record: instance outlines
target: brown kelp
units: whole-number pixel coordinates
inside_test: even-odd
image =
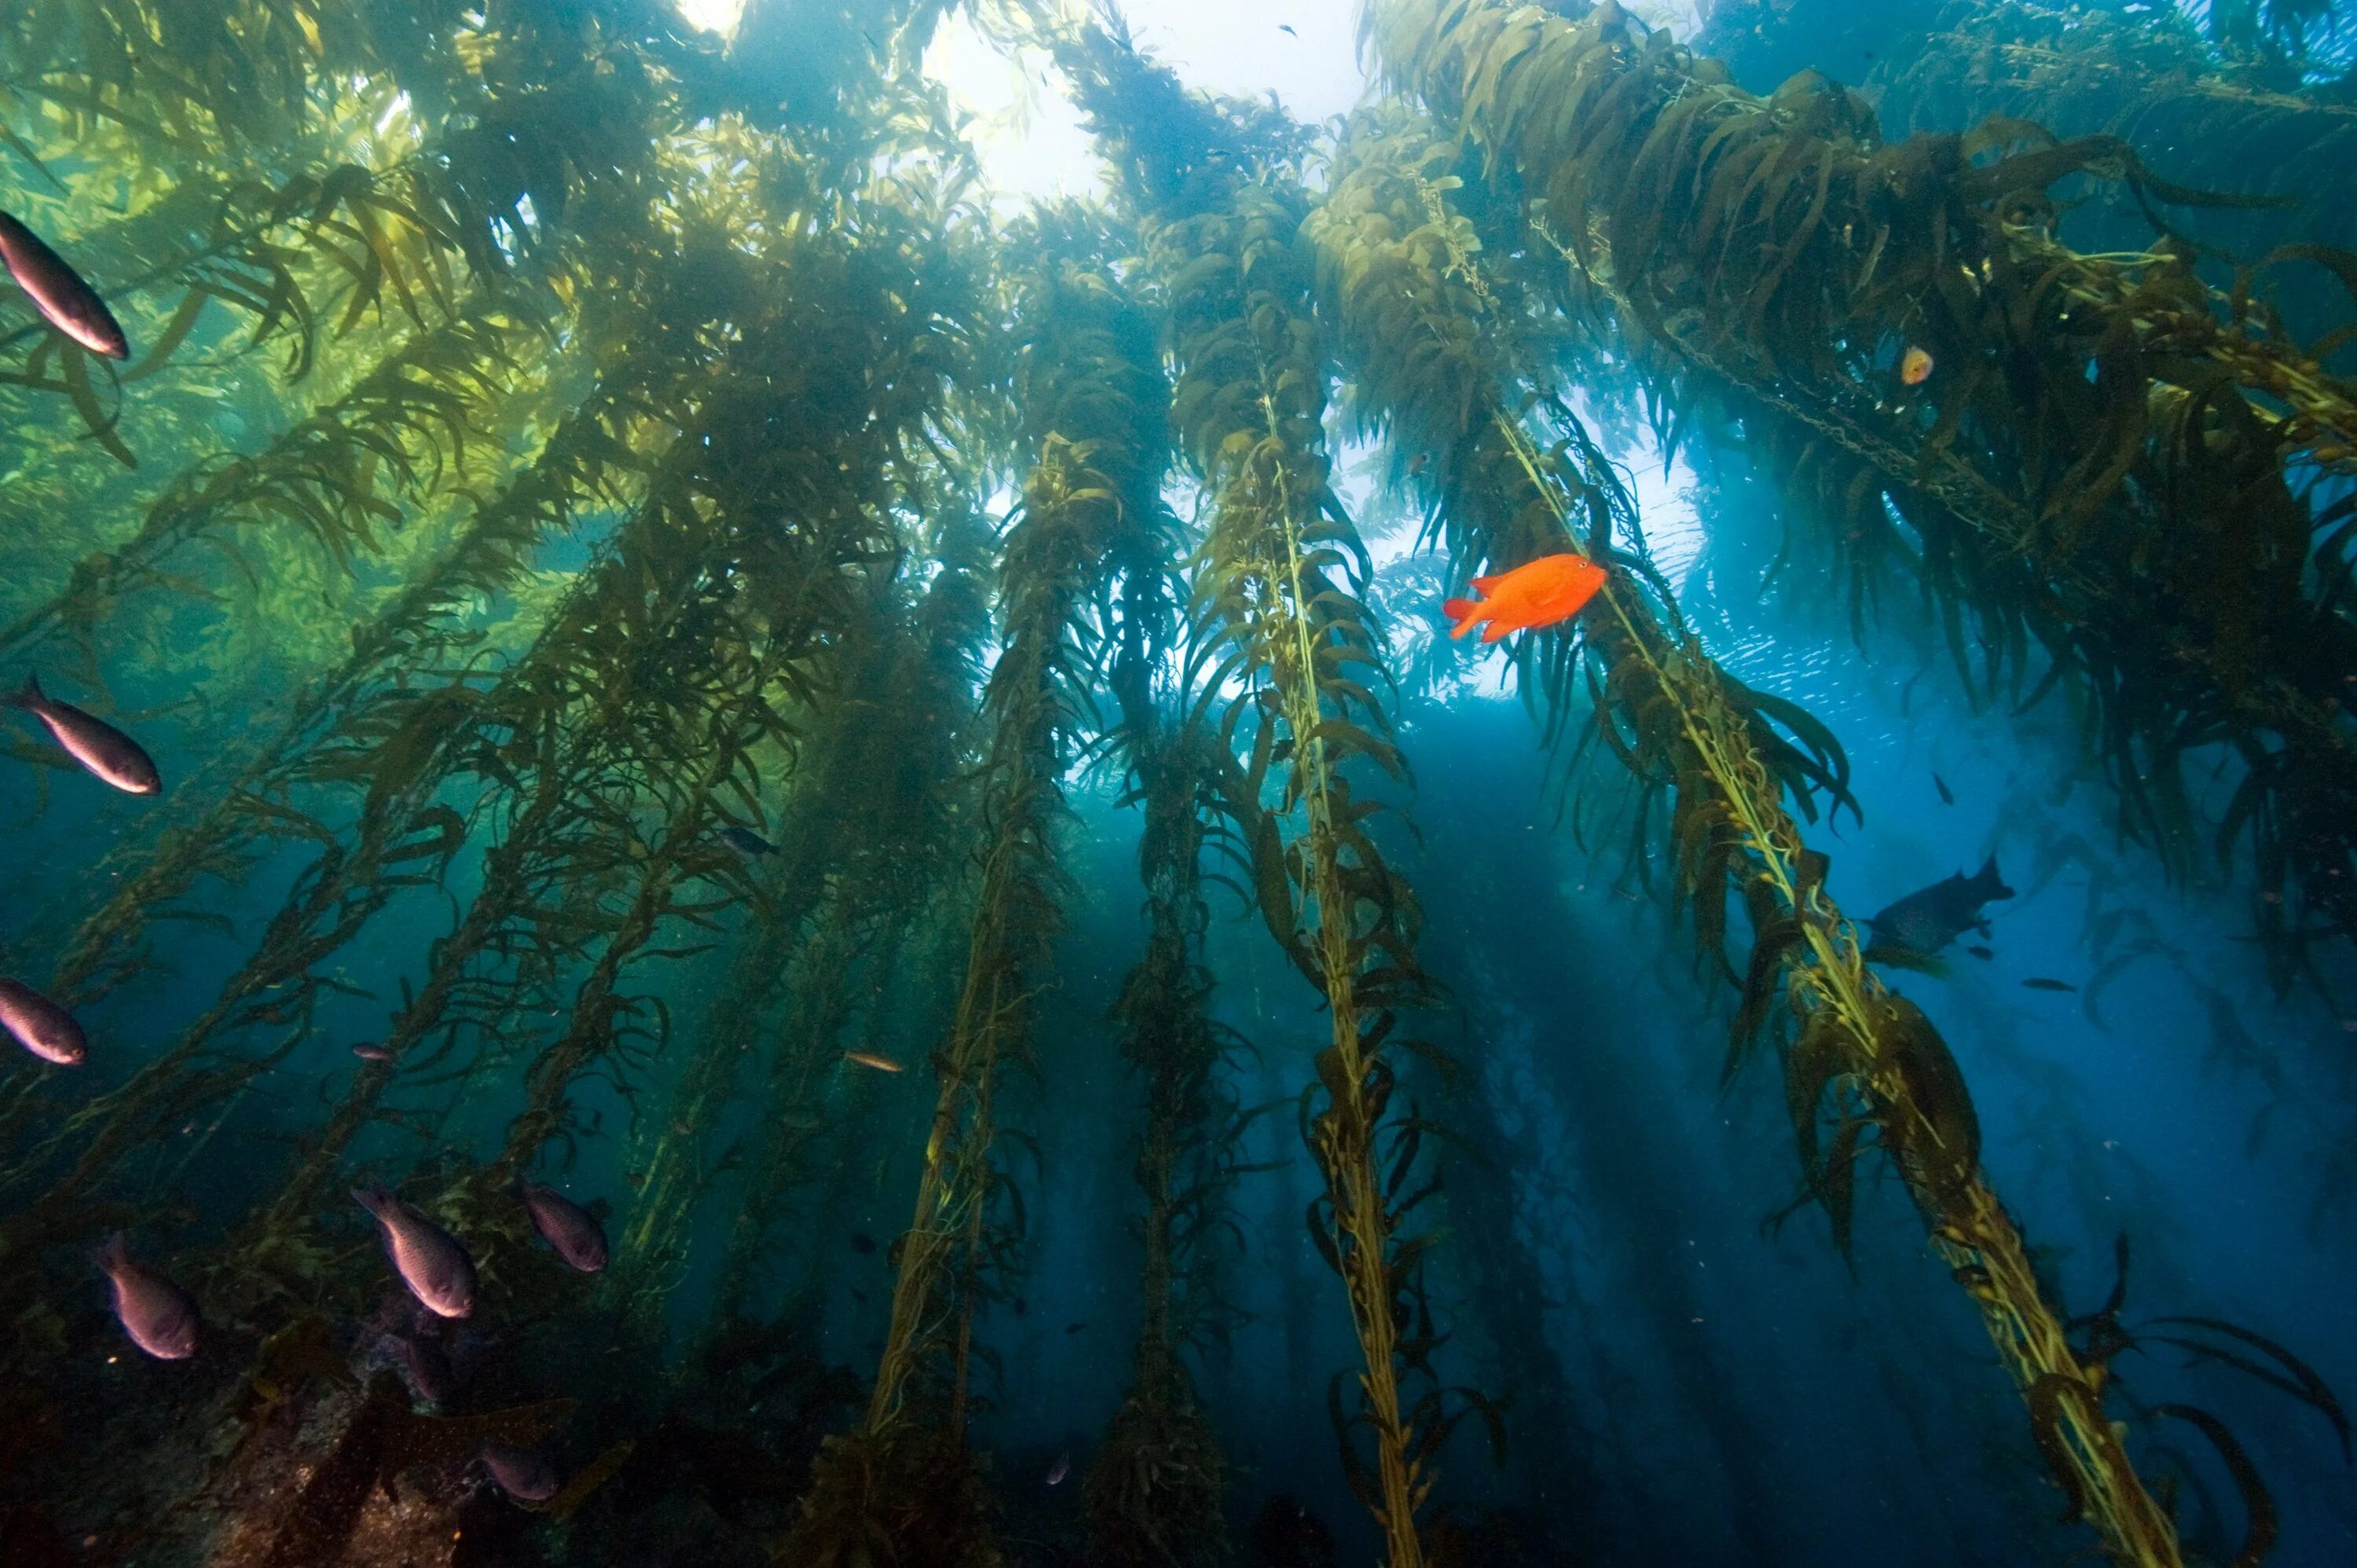
[[[1133,746],[1131,793],[1144,810],[1138,864],[1146,893],[1146,950],[1123,983],[1114,1012],[1125,1055],[1144,1083],[1147,1103],[1133,1173],[1145,1202],[1138,1222],[1144,1305],[1132,1384],[1082,1484],[1092,1549],[1110,1565],[1211,1564],[1224,1552],[1223,1459],[1183,1357],[1222,1333],[1230,1316],[1218,1283],[1226,1201],[1233,1186],[1240,1108],[1217,1075],[1222,1059],[1243,1043],[1210,1015],[1211,976],[1202,962],[1202,940],[1211,914],[1202,894],[1203,856],[1219,843],[1240,863],[1249,856],[1220,784],[1233,763],[1199,726],[1169,734],[1158,729]]]
[[[1724,966],[1730,894],[1743,900],[1753,936],[1732,1038],[1736,1054],[1752,1050],[1775,1014],[1787,1014],[1796,1036],[1785,1058],[1786,1090],[1807,1180],[1845,1248],[1856,1162],[1869,1135],[1901,1177],[2022,1389],[2065,1388],[2072,1397],[2032,1406],[2039,1431],[2069,1462],[2107,1547],[2128,1561],[2176,1563],[2177,1540],[2100,1410],[2100,1381],[2079,1365],[2029,1267],[2020,1231],[1979,1172],[1977,1122],[1963,1078],[1931,1020],[1866,970],[1855,932],[1824,890],[1825,856],[1808,848],[1783,800],[1846,793],[1839,754],[1813,719],[1743,690],[1709,660],[1669,599],[1623,566],[1578,639],[1558,638],[1555,660],[1584,660],[1594,712],[1590,734],[1635,774],[1649,801],[1665,797],[1674,895],[1690,912],[1706,962]],[[1492,565],[1568,547],[1611,561],[1629,505],[1564,411],[1533,396],[1561,438],[1536,441],[1505,397],[1516,383],[1512,331],[1475,272],[1469,223],[1448,210],[1435,176],[1446,147],[1394,119],[1368,121],[1318,231],[1371,417],[1399,422],[1416,448],[1439,453],[1425,489],[1455,556]],[[1838,1106],[1833,1144],[1819,1144],[1827,1092]],[[1770,727],[1780,718],[1806,748]]]
[[[1840,1250],[1884,1219],[1947,1278],[1886,1271],[1853,1308],[1930,1478],[1960,1494],[1956,1434],[1987,1419],[1996,1488],[2059,1486],[2115,1559],[2156,1567],[2266,1548],[2274,1514],[2239,1408],[2122,1368],[2133,1356],[2242,1371],[2347,1428],[2314,1363],[2224,1317],[2069,1316],[2052,1248],[2032,1248],[1982,1168],[1981,1098],[2017,1198],[2065,1155],[2083,1207],[2114,1199],[2088,1131],[2048,1062],[1933,1023],[1868,967],[1820,851],[1857,800],[1833,731],[1755,668],[1824,653],[1783,627],[1748,646],[1707,628],[1753,520],[1705,505],[1703,564],[1660,566],[1616,461],[1697,441],[1780,472],[1793,600],[1918,594],[1975,697],[2075,702],[2131,827],[2185,877],[2249,850],[2281,977],[2346,911],[2352,413],[2336,253],[2225,254],[2290,215],[2195,201],[2215,164],[2164,157],[2104,102],[2169,90],[2187,124],[2317,139],[2345,115],[2309,0],[2212,6],[2207,38],[2149,17],[2092,64],[2005,52],[2048,13],[2023,0],[1949,11],[2003,81],[1941,75],[1939,31],[1882,18],[1927,135],[1900,143],[1823,77],[1760,98],[1610,4],[1375,0],[1372,58],[1401,94],[1317,135],[1279,104],[1199,95],[1136,51],[1115,12],[996,0],[756,0],[726,35],[688,29],[672,0],[27,0],[0,16],[0,199],[88,276],[135,340],[127,365],[77,347],[0,282],[0,651],[157,748],[162,799],[90,789],[28,729],[0,746],[19,777],[5,964],[86,1015],[86,1062],[0,1061],[0,1530],[40,1553],[258,1563],[387,1555],[978,1566],[1067,1555],[1123,1565],[1333,1560],[1302,1493],[1394,1568],[1605,1553],[1715,1455],[1744,1548],[1777,1540],[1772,1472],[1693,1255],[1613,1258],[1605,1220],[1672,1223],[1668,1196],[1569,1192],[1566,1169],[1703,1196],[1693,1170],[1790,1135]],[[1600,598],[1501,647],[1587,871],[1509,805],[1469,701],[1499,671],[1442,647],[1460,579],[1553,557],[1605,580]],[[953,56],[979,43],[1053,60],[1114,177],[1107,191],[1015,207]],[[1671,1102],[1663,1061],[1615,1055],[1546,995],[1652,1009],[1664,1042],[1729,1004],[1728,1079],[1774,1060],[1776,1103]],[[199,1301],[196,1357],[125,1355],[86,1248],[117,1224]],[[343,1188],[383,1183],[466,1249],[479,1288],[464,1317],[423,1315]],[[522,1177],[560,1186],[614,1244],[607,1271],[551,1256],[513,1194]],[[2091,1018],[2127,964],[2190,951],[2161,913],[2089,940]],[[1406,815],[1413,757],[1459,812],[1518,831],[1422,852]],[[1584,896],[1619,870],[1691,925],[1694,957]],[[1483,903],[1455,944],[1428,940],[1416,866]],[[1469,1460],[1506,1431],[1499,1388],[1539,1442],[1506,1488]],[[1498,1067],[1472,1074],[1422,1038],[1453,997]],[[2196,988],[2229,1055],[2250,1048],[2218,945]],[[501,1492],[469,1454],[529,1439],[554,1480]],[[2013,1384],[1942,1377],[1979,1316]],[[2176,1508],[2224,1466],[2248,1508]],[[1444,1194],[1469,1137],[1496,1185]],[[1770,42],[1810,0],[1745,9]]]
[[[1855,571],[1905,566],[1944,615],[1960,669],[1992,691],[2020,681],[2033,639],[2047,657],[2033,699],[2066,679],[2085,691],[2126,824],[2180,863],[2194,846],[2186,754],[2213,745],[2234,751],[2248,780],[2219,831],[2222,847],[2250,838],[2263,893],[2255,917],[2290,972],[2311,929],[2339,929],[2357,869],[2344,834],[2352,745],[2338,703],[2357,645],[2337,602],[2303,587],[2312,543],[2340,548],[2290,486],[2303,469],[2345,470],[2357,402],[2245,285],[2213,290],[2169,242],[2129,255],[2081,255],[2055,239],[2054,183],[2083,172],[2120,181],[2147,202],[2201,199],[2153,176],[2116,137],[2057,138],[2018,122],[1885,145],[1864,102],[1813,76],[1760,100],[1614,4],[1539,10],[1401,0],[1369,12],[1383,70],[1473,139],[1489,178],[1523,202],[1523,237],[1568,261],[1557,279],[1567,300],[1615,317],[1664,412],[1717,406],[1776,441],[1774,467],[1805,473],[1803,510]],[[1916,389],[1900,387],[1893,366],[1909,345],[1949,369]]]
[[[1328,483],[1321,420],[1328,373],[1294,244],[1300,199],[1286,187],[1232,177],[1205,209],[1157,215],[1150,251],[1169,299],[1170,347],[1180,370],[1173,413],[1189,457],[1214,491],[1214,511],[1196,565],[1195,603],[1204,706],[1250,757],[1239,798],[1257,804],[1273,785],[1278,803],[1261,809],[1250,850],[1257,897],[1273,937],[1329,1002],[1332,1032],[1301,1105],[1303,1132],[1328,1185],[1308,1218],[1321,1253],[1342,1280],[1364,1363],[1356,1401],[1345,1401],[1339,1374],[1332,1402],[1348,1475],[1383,1528],[1387,1563],[1404,1568],[1425,1560],[1417,1517],[1432,1487],[1430,1460],[1479,1396],[1437,1386],[1430,1356],[1437,1344],[1419,1267],[1432,1238],[1405,1234],[1403,1222],[1434,1186],[1413,1184],[1426,1123],[1414,1112],[1392,1114],[1397,1072],[1387,1053],[1402,1011],[1425,1001],[1430,983],[1414,959],[1414,895],[1388,865],[1370,829],[1382,800],[1359,799],[1351,779],[1364,766],[1403,781],[1405,769],[1372,691],[1354,671],[1382,681],[1385,654],[1355,590],[1366,569],[1362,548]],[[1363,1431],[1372,1458],[1353,1441]]]
[[[1060,778],[1088,721],[1087,679],[1100,636],[1094,607],[1135,547],[1128,535],[1152,526],[1135,503],[1156,490],[1158,412],[1156,369],[1121,356],[1119,297],[1103,274],[1069,266],[1049,236],[1028,298],[1033,333],[1017,371],[1037,457],[1001,544],[997,591],[1002,651],[984,691],[980,721],[990,726],[982,793],[981,869],[963,978],[947,1036],[934,1053],[937,1095],[911,1225],[895,1244],[896,1278],[886,1338],[864,1423],[823,1452],[813,1491],[784,1550],[797,1561],[844,1563],[877,1532],[926,1563],[989,1563],[996,1557],[974,1503],[979,1482],[965,1449],[974,1321],[1020,1218],[992,1155],[999,1076],[1022,1059],[1032,992],[1045,980],[1046,944],[1057,927],[1062,889],[1054,838],[1061,812]],[[1051,307],[1077,303],[1076,321],[1060,319]]]

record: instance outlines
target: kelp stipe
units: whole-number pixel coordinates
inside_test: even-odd
[[[1781,995],[1800,1032],[1787,1063],[1788,1095],[1808,1182],[1846,1240],[1853,1166],[1864,1133],[1874,1130],[1962,1282],[1966,1280],[2003,1358],[2025,1391],[2050,1378],[2077,1391],[2062,1452],[2109,1546],[2133,1562],[2177,1563],[2175,1531],[2144,1489],[2029,1270],[2018,1229],[1980,1177],[1976,1123],[1962,1078],[1928,1018],[1865,970],[1855,933],[1824,890],[1824,856],[1808,850],[1783,799],[1846,795],[1846,767],[1813,719],[1760,708],[1711,662],[1669,604],[1648,596],[1640,577],[1620,570],[1584,625],[1595,735],[1670,810],[1667,835],[1676,897],[1691,913],[1705,961],[1724,966],[1728,895],[1743,897],[1755,935],[1732,1042],[1738,1055],[1751,1048]],[[1343,220],[1321,227],[1357,363],[1419,366],[1420,375],[1369,373],[1370,413],[1396,421],[1443,458],[1428,479],[1437,527],[1449,532],[1454,556],[1506,565],[1515,529],[1532,554],[1574,547],[1608,560],[1627,503],[1607,474],[1569,468],[1556,454],[1584,449],[1577,434],[1551,450],[1535,444],[1498,399],[1517,371],[1487,354],[1512,338],[1485,298],[1463,227],[1446,211],[1420,137],[1382,138],[1365,123],[1361,155],[1383,161],[1348,173],[1337,197]],[[1819,1120],[1829,1086],[1847,1097],[1832,1153],[1819,1158]],[[1480,329],[1445,327],[1452,281]],[[1771,714],[1812,744],[1797,747],[1770,726]],[[1598,520],[1584,537],[1573,522]]]
[[[1883,145],[1863,102],[1809,74],[1762,101],[1610,3],[1551,15],[1492,5],[1439,8],[1403,0],[1369,12],[1384,71],[1463,124],[1492,180],[1529,195],[1530,236],[1568,258],[1567,298],[1620,316],[1663,410],[1724,404],[1736,421],[1767,429],[1774,466],[1804,472],[1803,510],[1859,571],[1907,566],[1943,611],[1960,669],[1992,690],[2018,679],[2030,639],[2048,654],[2048,679],[2083,682],[2127,824],[2180,865],[2195,851],[2180,761],[2194,744],[2231,744],[2249,765],[2249,797],[2229,816],[2225,843],[2251,837],[2266,893],[2256,916],[2289,978],[2308,938],[2285,898],[2343,930],[2357,852],[2344,835],[2357,750],[2337,704],[2357,646],[2344,614],[2302,591],[2310,523],[2286,475],[2350,469],[2357,401],[2244,285],[2209,289],[2177,246],[2122,256],[2079,255],[2054,240],[2053,183],[2083,171],[2119,181],[2148,209],[2208,199],[2161,180],[2108,135],[2061,142],[2020,122]],[[1912,344],[1946,368],[1917,390],[1899,384],[1896,356]]]
[[[1434,1336],[1418,1264],[1430,1239],[1404,1234],[1402,1221],[1431,1187],[1412,1186],[1423,1130],[1415,1115],[1386,1119],[1398,1079],[1385,1051],[1401,1009],[1425,1001],[1429,983],[1414,960],[1414,897],[1386,864],[1365,824],[1379,801],[1361,801],[1340,765],[1356,757],[1401,781],[1406,770],[1371,690],[1348,672],[1355,664],[1382,678],[1384,654],[1356,593],[1351,566],[1364,552],[1328,485],[1319,418],[1327,374],[1293,249],[1299,208],[1264,184],[1237,182],[1226,208],[1166,223],[1154,248],[1170,297],[1172,343],[1181,369],[1176,413],[1191,457],[1218,495],[1196,575],[1207,693],[1236,678],[1244,685],[1221,714],[1221,731],[1250,748],[1243,798],[1256,802],[1274,783],[1279,806],[1262,811],[1251,850],[1258,899],[1273,937],[1328,1000],[1333,1030],[1301,1105],[1302,1131],[1328,1183],[1308,1218],[1314,1241],[1342,1281],[1365,1365],[1358,1401],[1333,1400],[1347,1474],[1383,1527],[1387,1564],[1406,1568],[1424,1561],[1418,1515],[1431,1487],[1430,1461],[1463,1413],[1431,1380]],[[1351,1437],[1362,1427],[1372,1443],[1372,1461],[1360,1455]],[[1281,825],[1299,814],[1290,843]]]
[[[981,878],[959,998],[947,1037],[933,1055],[938,1090],[911,1225],[895,1245],[896,1277],[887,1334],[865,1419],[854,1434],[832,1439],[801,1519],[780,1550],[789,1561],[836,1562],[879,1537],[931,1563],[994,1563],[983,1510],[959,1501],[979,1492],[979,1475],[965,1447],[974,1322],[1019,1223],[992,1156],[997,1079],[1026,1053],[1031,994],[1045,976],[1048,941],[1060,924],[1063,881],[1054,840],[1064,812],[1059,779],[1087,730],[1087,682],[1101,632],[1092,610],[1123,565],[1146,553],[1135,536],[1153,531],[1163,458],[1161,376],[1125,318],[1133,314],[1117,284],[1045,219],[1025,322],[1028,339],[1019,370],[1037,456],[1001,546],[997,594],[1003,650],[984,692],[981,718],[990,730],[982,799]]]

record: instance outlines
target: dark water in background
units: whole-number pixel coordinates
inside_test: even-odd
[[[1555,811],[1561,783],[1521,706],[1461,652],[1449,681],[1399,713],[1416,787],[1394,853],[1424,907],[1424,960],[1448,994],[1414,1026],[1455,1064],[1406,1069],[1417,1106],[1461,1141],[1428,1214],[1446,1376],[1508,1398],[1501,1466],[1469,1421],[1441,1456],[1444,1498],[1512,1515],[1534,1563],[1989,1564],[2057,1561],[2087,1538],[2048,1524],[2061,1506],[2025,1436],[2021,1404],[1895,1182],[1864,1181],[1849,1264],[1798,1196],[1791,1127],[1773,1062],[1755,1060],[1722,1086],[1727,990],[1653,899],[1623,884],[1619,840],[1583,846]],[[1680,470],[1648,528],[1705,639],[1744,681],[1809,706],[1847,747],[1865,820],[1812,831],[1834,857],[1831,893],[1856,917],[1994,854],[2019,897],[1992,908],[1988,961],[1951,949],[1943,974],[1889,977],[1939,1021],[1975,1093],[1987,1167],[2073,1311],[2093,1310],[2112,1284],[2115,1238],[2129,1239],[2131,1316],[2200,1315],[2262,1332],[2357,1398],[2357,1027],[2307,988],[2276,995],[2249,932],[2248,890],[2218,880],[2170,886],[2145,848],[2125,843],[2061,698],[2024,714],[1969,703],[1936,642],[1900,609],[1857,638],[1797,566],[1770,578],[1781,533],[1769,488],[1737,469]],[[1070,1563],[1081,1476],[1130,1380],[1139,1305],[1130,1164],[1140,1109],[1105,1017],[1141,942],[1135,817],[1103,777],[1073,775],[1068,920],[1032,1034],[1038,1059],[1003,1090],[1000,1121],[1037,1143],[1007,1156],[1028,1220],[1014,1293],[980,1319],[983,1446],[1017,1562]],[[1254,1047],[1226,1069],[1248,1121],[1220,1278],[1235,1321],[1195,1377],[1227,1455],[1237,1536],[1272,1496],[1299,1500],[1333,1530],[1340,1563],[1372,1562],[1379,1540],[1335,1464],[1328,1389],[1359,1354],[1301,1217],[1318,1187],[1293,1110],[1327,1022],[1254,916],[1213,891],[1216,1012]],[[828,1126],[747,1300],[753,1316],[791,1323],[808,1352],[864,1380],[873,1368],[933,1091],[921,1064],[944,1024],[963,939],[952,929],[887,985],[877,1041],[911,1071],[842,1079],[822,1098]],[[126,1164],[135,1234],[175,1248],[210,1240],[273,1197],[287,1152],[318,1132],[424,954],[480,882],[479,841],[436,885],[405,890],[331,961],[343,986],[280,1063]],[[2136,1400],[2195,1403],[2229,1420],[2281,1508],[2277,1568],[2357,1563],[2357,1489],[2323,1417],[2224,1369],[2123,1362]],[[68,1536],[124,1489],[103,1469],[201,1469],[198,1421],[143,1422],[178,1370],[120,1353],[95,1274],[56,1299],[59,1441],[95,1440],[89,1492],[45,1499]],[[91,1011],[90,1093],[117,1086],[198,1016],[309,862],[309,851],[275,854],[212,886],[215,923],[174,924],[134,981]],[[153,809],[69,773],[0,766],[8,952],[49,956],[81,872]],[[650,1454],[668,1440],[635,1403],[663,1370],[634,1355],[616,1364],[587,1314],[547,1325],[476,1323],[486,1386],[521,1398],[574,1394],[592,1408],[556,1444],[568,1468],[624,1436]],[[514,1072],[430,1076],[351,1148],[344,1170],[386,1176],[486,1159],[524,1102]],[[592,1131],[537,1170],[626,1224],[639,1155],[684,1051],[667,1051],[628,1080],[583,1083],[573,1101]],[[239,715],[177,707],[188,690],[130,660],[104,675],[174,785],[199,773]],[[701,1332],[738,1192],[723,1178],[700,1200],[665,1316],[678,1347]],[[2197,1436],[2179,1434],[2206,1486],[2179,1501],[2189,1543],[2230,1558],[2243,1510]],[[662,972],[674,1045],[698,1041],[729,971],[727,943]],[[490,1561],[604,1563],[613,1541],[506,1526]],[[480,1047],[517,1062],[562,1026],[569,988]],[[748,1090],[706,1132],[716,1164],[756,1141],[758,1100]],[[336,1232],[363,1278],[371,1246],[355,1213]],[[1707,543],[1677,490],[1711,487]],[[2330,953],[2327,978],[2357,996],[2350,954]],[[549,549],[544,569],[578,568],[579,540]],[[2091,983],[2138,936],[2157,950]],[[158,621],[157,640],[203,618],[194,607]]]

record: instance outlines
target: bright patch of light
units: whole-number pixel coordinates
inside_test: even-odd
[[[1359,64],[1355,20],[1360,6],[1350,0],[1128,0],[1122,7],[1140,46],[1174,70],[1188,85],[1233,96],[1261,98],[1273,91],[1292,115],[1313,124],[1346,113],[1360,100],[1365,84]]]
[[[704,30],[726,34],[733,31],[746,6],[747,0],[676,0],[678,11],[683,19],[692,26]]]
[[[923,59],[924,73],[946,90],[961,112],[972,118],[964,129],[993,192],[1001,200],[1102,195],[1104,169],[1043,51],[1025,48],[1009,54],[983,36],[962,11],[937,29]]]

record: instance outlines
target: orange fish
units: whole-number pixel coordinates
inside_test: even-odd
[[[1473,578],[1471,587],[1483,596],[1478,601],[1452,598],[1444,602],[1444,614],[1455,623],[1451,636],[1461,639],[1477,624],[1487,621],[1482,642],[1494,643],[1514,631],[1556,624],[1578,613],[1609,579],[1605,570],[1582,554],[1563,553],[1539,558],[1504,574]]]
[[[1929,379],[1934,367],[1934,360],[1928,351],[1919,347],[1910,347],[1903,355],[1900,370],[1900,381],[1908,387],[1919,386]]]
[[[903,1070],[901,1065],[888,1058],[866,1051],[845,1051],[844,1057],[846,1061],[889,1073],[899,1073]]]

